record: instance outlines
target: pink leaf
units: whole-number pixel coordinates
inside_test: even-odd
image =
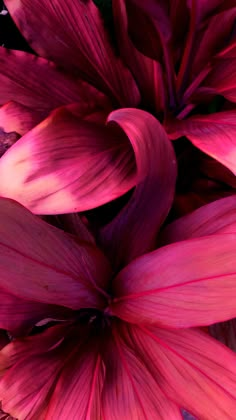
[[[63,365],[63,354],[57,348],[53,351],[48,353],[32,355],[27,355],[27,348],[25,345],[25,352],[19,359],[18,363],[10,368],[0,381],[0,397],[2,401],[2,405],[4,410],[17,418],[36,418],[41,420],[45,419],[45,415],[50,397],[55,385],[55,381]],[[11,344],[4,349],[4,350],[11,346]]]
[[[202,236],[206,236],[211,234],[227,232],[230,233],[236,233],[236,195],[235,195],[222,199],[201,207],[190,214],[184,216],[165,227],[159,238],[159,244],[164,245],[179,241]]]
[[[119,335],[119,329],[120,325],[113,329],[114,339],[107,340],[106,347],[103,355],[106,367],[106,375],[103,389],[102,402],[103,410],[105,419],[114,420],[120,419],[139,420],[176,420],[181,418],[178,408],[168,399],[162,391],[162,386],[160,382],[150,374],[144,363],[136,356],[135,351],[126,344]]]
[[[166,127],[168,133],[171,139],[175,139],[182,136],[186,136],[195,146],[224,165],[236,175],[236,110],[230,110],[206,115],[195,115],[185,120],[174,120],[167,122]]]
[[[132,262],[120,272],[113,282],[113,294],[114,298],[110,308],[112,314],[124,320],[134,323],[163,325],[168,327],[179,328],[207,325],[233,318],[236,314],[236,234],[220,234],[176,243],[159,249],[143,256]]]
[[[131,71],[138,85],[141,94],[142,102],[153,109],[157,112],[163,111],[165,99],[164,83],[162,71],[160,64],[156,61],[144,55],[135,47],[130,38],[128,32],[128,22],[125,3],[124,0],[116,0],[112,2],[114,21],[120,53],[124,61]]]
[[[168,213],[172,203],[174,192],[176,176],[176,162],[174,152],[170,143],[162,127],[159,123],[152,115],[140,110],[134,109],[121,109],[110,114],[108,120],[110,125],[115,124],[121,127],[129,139],[133,148],[136,160],[137,172],[137,186],[129,202],[112,222],[104,228],[101,237],[103,244],[116,265],[120,267],[134,258],[153,248],[157,234]]]
[[[44,222],[14,201],[0,198],[0,215],[1,219],[0,234],[0,288],[4,288],[6,292],[25,299],[43,303],[65,306],[75,309],[87,307],[99,307],[104,305],[103,290],[110,277],[110,267],[104,256],[96,247],[83,242],[79,243],[74,241],[71,237],[62,231]]]
[[[44,59],[25,52],[9,50],[0,47],[0,65],[1,69],[0,76],[0,82],[1,86],[0,93],[0,105],[10,101],[15,101],[24,106],[37,113],[41,120],[48,115],[50,111],[57,107],[71,103],[76,102],[82,113],[91,111],[98,105],[106,101],[103,95],[87,83],[71,77],[61,71],[52,63]],[[42,24],[39,18],[40,25]]]
[[[139,101],[139,93],[135,83],[131,75],[114,52],[110,40],[109,36],[104,28],[103,22],[99,12],[92,0],[79,0],[75,2],[74,0],[67,0],[66,3],[59,0],[54,0],[53,3],[46,0],[34,0],[33,4],[30,0],[10,0],[5,2],[11,15],[23,35],[28,41],[31,46],[39,55],[47,58],[53,61],[61,67],[88,82],[112,97],[113,101],[123,106],[135,106]]]
[[[72,317],[73,313],[71,310],[55,305],[45,304],[33,301],[26,300],[13,295],[4,291],[4,289],[0,289],[1,304],[0,309],[0,327],[10,332],[10,334],[14,337],[29,333],[35,325],[35,324],[43,319],[62,320]]]
[[[96,419],[101,419],[101,395],[104,378],[104,365],[98,350],[97,344],[93,342],[89,343],[85,342],[85,345],[73,352],[72,356],[65,365],[57,381],[45,418],[45,420],[56,419],[66,419],[79,417],[81,419],[88,420],[93,418]]]
[[[235,19],[236,8],[231,8],[231,9],[218,13],[210,17],[206,23],[205,27],[199,40],[195,55],[193,58],[192,67],[191,67],[194,74],[196,75],[211,61],[213,56],[224,47],[228,40],[232,32]]]
[[[204,333],[193,329],[176,331],[157,328],[140,328],[132,326],[125,333],[126,342],[131,348],[130,352],[135,352],[139,360],[143,363],[150,374],[161,386],[162,392],[173,402],[179,406],[187,410],[198,418],[209,420],[213,419],[234,420],[236,407],[236,357],[234,353],[221,344]]]
[[[79,119],[66,109],[61,108],[53,113],[48,118],[19,140],[0,160],[0,194],[6,197],[13,198],[20,202],[35,213],[46,214],[68,213],[87,210],[108,202],[126,193],[135,183],[135,164],[131,147],[127,138],[122,133],[94,122]]]
[[[0,128],[7,132],[13,132],[17,133],[21,136],[25,134],[41,121],[41,117],[37,111],[29,109],[22,105],[16,102],[12,101],[6,104],[0,108]]]

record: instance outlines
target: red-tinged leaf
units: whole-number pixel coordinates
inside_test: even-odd
[[[0,381],[0,396],[3,409],[18,419],[27,419],[25,418],[44,420],[50,398],[55,385],[55,381],[64,363],[63,353],[56,349],[50,353],[27,356],[27,348],[25,345],[25,352],[23,356],[15,365],[10,368]]]
[[[221,10],[217,7],[222,3],[222,0],[218,0],[210,2],[199,0],[187,1],[189,9],[190,17],[189,29],[186,38],[186,42],[180,67],[178,73],[176,82],[177,86],[179,100],[181,101],[186,99],[186,95],[183,96],[185,90],[188,84],[191,83],[191,90],[195,90],[196,88],[206,76],[210,70],[208,67],[213,56],[220,48],[224,46],[225,41],[230,34],[234,19],[233,12],[227,11],[217,14],[217,12]],[[189,95],[190,86],[187,91]]]
[[[165,100],[164,81],[161,67],[159,63],[142,54],[133,44],[128,34],[128,22],[125,4],[124,0],[116,0],[112,2],[115,27],[117,39],[119,47],[119,51],[124,61],[131,71],[137,83],[141,94],[142,102],[152,109],[157,112],[163,111]]]
[[[197,102],[205,97],[210,95],[210,96],[218,94],[223,96],[230,101],[236,103],[236,64],[235,47],[234,50],[229,51],[225,56],[217,56],[212,62],[212,70],[206,78],[201,86],[194,93],[191,99],[193,101],[197,101]],[[232,53],[232,57],[230,57],[230,52]],[[229,58],[226,57],[229,55]]]
[[[6,413],[0,408],[0,420],[18,420],[14,418]]]
[[[106,368],[106,373],[102,396],[102,401],[103,413],[105,419],[114,420],[120,419],[139,420],[174,420],[181,419],[180,413],[176,405],[165,396],[162,390],[162,386],[158,380],[152,376],[145,366],[145,362],[141,361],[136,355],[134,350],[129,347],[119,335],[119,328],[114,328],[113,333],[114,337],[109,339],[108,338],[103,356]]]
[[[107,260],[96,247],[83,242],[75,242],[71,236],[39,219],[19,204],[11,200],[0,198],[0,215],[1,219],[0,232],[0,288],[4,288],[6,292],[12,294],[17,297],[42,303],[66,306],[73,309],[77,309],[89,307],[100,307],[104,305],[103,289],[106,285],[110,277],[110,269]]]
[[[184,216],[165,227],[159,238],[158,244],[163,246],[171,243],[193,238],[219,233],[236,233],[236,195],[234,195],[229,197],[221,199],[207,205],[201,207],[190,214]]]
[[[143,2],[139,0],[126,0],[126,6],[128,21],[128,32],[136,48],[144,55],[158,61],[159,62],[164,65],[167,84],[167,97],[171,106],[175,106],[175,73],[172,52],[172,47],[170,43],[171,39],[171,32],[170,19],[168,15],[168,5],[166,1],[162,0],[157,2],[152,0]],[[145,28],[145,36],[144,38],[143,33],[139,28]]]
[[[165,132],[160,124],[152,115],[140,110],[134,109],[121,109],[110,114],[108,119],[109,123],[119,125],[123,130],[129,139],[133,148],[136,160],[137,172],[137,186],[131,198],[128,203],[111,223],[106,226],[101,233],[101,240],[105,248],[116,266],[120,267],[136,257],[144,253],[153,248],[156,240],[156,236],[169,211],[173,200],[176,176],[176,162],[174,152]]]
[[[43,319],[61,320],[62,321],[67,318],[71,318],[73,314],[71,310],[56,305],[52,305],[40,303],[23,299],[6,292],[2,289],[0,289],[0,296],[1,300],[0,311],[0,327],[10,332],[10,334],[14,337],[29,333],[35,325],[35,324]]]
[[[195,146],[224,165],[236,175],[236,110],[230,110],[206,115],[195,115],[185,120],[174,120],[167,122],[166,129],[171,139],[175,139],[182,136],[186,136]]]
[[[68,334],[71,330],[74,332],[70,325],[57,325],[51,327],[40,333],[27,336],[19,338],[15,338],[6,346],[1,350],[0,355],[0,377],[2,378],[7,371],[16,365],[25,358],[29,359],[31,357],[48,354],[52,354],[54,349],[58,348],[64,341]]]
[[[230,9],[216,14],[210,17],[205,28],[201,37],[198,42],[198,47],[196,50],[191,67],[194,75],[198,75],[201,70],[211,61],[213,56],[224,47],[226,42],[227,42],[232,31],[235,20],[236,11],[236,7]]]
[[[60,106],[76,102],[82,113],[89,112],[101,103],[106,102],[104,96],[94,88],[87,83],[71,77],[61,71],[52,63],[42,58],[20,51],[7,50],[7,49],[0,47],[0,83],[1,87],[0,92],[0,104],[4,104],[10,101],[15,101],[37,113],[41,120],[52,110]],[[38,23],[42,24],[37,13],[36,15]]]
[[[204,333],[194,329],[177,331],[158,328],[154,327],[150,328],[139,328],[133,326],[127,329],[125,336],[127,345],[131,346],[131,351],[136,353],[137,357],[145,366],[148,371],[156,381],[160,383],[162,391],[168,398],[179,406],[185,409],[200,419],[213,420],[211,419],[234,420],[236,407],[236,357],[234,353],[221,344]]]
[[[228,44],[226,44],[225,48],[224,48],[219,52],[215,58],[218,59],[223,59],[236,58],[236,42],[233,38],[233,41]]]
[[[170,5],[170,11],[169,11],[171,26],[172,38],[171,40],[173,44],[173,50],[174,62],[180,62],[183,52],[185,42],[185,38],[188,31],[188,27],[190,19],[190,11],[187,2],[183,2],[182,0],[171,0]],[[181,21],[181,26],[180,24]]]
[[[190,13],[189,22],[189,29],[187,33],[186,40],[183,52],[183,56],[182,56],[176,80],[176,85],[179,98],[183,96],[182,95],[186,85],[188,84],[190,75],[190,70],[193,57],[194,48],[196,40],[197,29],[199,24],[200,16],[200,3],[194,0],[189,4],[189,15]]]
[[[226,192],[231,190],[229,189],[236,190],[236,178],[232,172],[214,159],[204,154],[203,153],[199,163],[199,168],[200,172],[206,176],[208,180],[210,179],[215,180],[218,184],[219,182],[219,186],[225,188]]]
[[[98,348],[98,343],[85,343],[84,347],[77,349],[69,359],[62,370],[61,375],[57,378],[57,382],[45,416],[45,420],[56,419],[63,419],[67,420],[78,417],[82,420],[97,419],[99,420],[103,418],[101,414],[101,395],[104,378],[104,366]]]
[[[171,37],[171,32],[170,21],[168,15],[168,3],[163,0],[155,1],[157,0],[148,0],[144,2],[141,0],[125,0],[128,8],[132,11],[132,6],[136,12],[139,8],[142,14],[146,14],[150,19],[154,21],[156,26],[160,25],[159,26],[158,30],[163,34],[165,39],[167,40]]]
[[[108,202],[124,194],[135,185],[136,178],[135,169],[135,162],[132,150],[128,140],[123,133],[118,132],[110,127],[106,127],[96,123],[78,119],[66,109],[61,108],[53,113],[44,121],[19,140],[0,160],[0,194],[6,197],[13,198],[20,202],[35,213],[42,214],[50,214],[67,213],[88,210]]]
[[[113,282],[113,294],[114,298],[110,308],[111,313],[128,322],[144,324],[153,324],[175,328],[179,328],[208,325],[236,317],[236,234],[219,234],[181,242],[164,247],[143,256],[132,262],[120,272]]]
[[[21,136],[25,134],[40,122],[41,116],[37,111],[29,109],[22,105],[14,101],[10,101],[0,108],[0,129],[8,133],[15,132]]]
[[[123,106],[136,106],[139,101],[139,93],[135,83],[129,71],[125,68],[120,59],[114,53],[109,37],[104,28],[102,19],[98,10],[92,0],[79,0],[75,2],[74,0],[68,0],[64,2],[57,0],[48,3],[48,0],[34,0],[33,4],[30,0],[7,0],[6,5],[10,13],[21,32],[28,41],[31,46],[39,55],[47,58],[53,61],[63,68],[87,81],[110,96],[117,103]]]
[[[78,213],[69,213],[71,214],[67,214],[56,216],[51,216],[56,219],[56,226],[60,227],[61,228],[68,233],[72,234],[75,240],[84,241],[89,243],[95,245],[95,239],[91,232],[88,230],[82,219]]]
[[[217,12],[217,10],[221,10],[221,7],[225,5],[229,1],[227,0],[197,0],[197,5],[199,9],[199,13],[201,20],[203,20]],[[190,4],[190,2],[191,1],[187,0],[188,4]]]

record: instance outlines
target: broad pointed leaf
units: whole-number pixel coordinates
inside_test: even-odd
[[[137,186],[131,198],[127,204],[113,221],[104,228],[101,234],[102,243],[117,267],[120,267],[134,258],[146,252],[154,247],[156,236],[169,211],[173,200],[176,176],[176,162],[174,152],[165,132],[160,124],[152,115],[140,110],[132,109],[121,109],[110,114],[108,121],[111,125],[115,124],[121,127],[129,139],[133,148],[136,160],[137,172]]]
[[[195,146],[224,165],[236,175],[236,110],[230,110],[206,115],[195,115],[185,120],[174,120],[167,122],[166,127],[168,133],[171,139],[175,139],[182,136],[186,136]]]
[[[83,242],[79,243],[74,241],[69,235],[39,219],[19,204],[11,200],[0,198],[0,215],[1,219],[0,234],[0,287],[17,297],[38,302],[66,306],[77,310],[83,307],[100,307],[103,303],[103,290],[110,276],[109,264],[103,255],[96,247]]]
[[[110,312],[122,319],[132,323],[153,324],[176,328],[203,326],[230,319],[236,316],[236,234],[225,234],[213,235],[191,240],[179,242],[162,248],[138,258],[123,269],[113,281],[113,302],[110,307]]]
[[[48,214],[68,213],[87,210],[108,202],[122,195],[135,185],[135,163],[131,147],[128,140],[123,133],[118,133],[111,128],[92,122],[79,119],[66,109],[62,108],[54,112],[44,121],[19,140],[0,160],[0,194],[6,197],[13,198],[20,202],[35,213]]]
[[[122,63],[113,50],[109,36],[106,31],[101,17],[99,11],[92,0],[77,0],[79,1],[69,0],[63,2],[56,0],[50,3],[46,0],[34,0],[33,4],[30,0],[9,0],[5,2],[10,13],[21,32],[28,41],[31,46],[39,55],[47,58],[53,61],[61,67],[72,73],[77,77],[80,77],[106,93],[117,103],[123,106],[135,106],[139,101],[139,93],[135,83],[129,71]]]

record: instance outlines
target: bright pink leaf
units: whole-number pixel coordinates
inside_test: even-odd
[[[4,411],[8,412],[15,417],[19,419],[27,418],[31,419],[36,418],[40,420],[45,419],[45,415],[50,397],[55,385],[55,380],[63,365],[63,355],[57,349],[51,354],[43,354],[32,356],[27,358],[27,348],[25,348],[25,354],[16,365],[9,369],[9,370],[0,381],[0,394]]]
[[[40,122],[41,118],[40,114],[36,111],[25,107],[17,102],[11,101],[6,104],[0,108],[0,128],[7,133],[13,132],[17,133],[21,136],[25,134]]]
[[[137,173],[137,186],[131,198],[127,204],[113,221],[103,229],[101,236],[102,241],[104,245],[116,266],[120,267],[134,258],[144,253],[153,248],[156,239],[156,235],[167,215],[171,206],[174,194],[176,175],[176,162],[174,152],[172,146],[167,137],[165,132],[159,123],[152,115],[140,110],[134,109],[121,109],[111,113],[108,119],[110,125],[116,124],[121,127],[129,139],[132,145],[136,159]]]
[[[119,329],[115,327],[113,328],[114,339],[108,339],[106,345],[103,356],[106,367],[106,373],[102,397],[102,404],[105,419],[114,420],[120,419],[139,420],[180,420],[181,416],[177,406],[167,399],[162,390],[162,385],[157,378],[153,378],[143,362],[136,356],[135,351],[125,344],[119,335]]]
[[[146,324],[154,324],[177,328],[207,325],[226,320],[236,316],[236,234],[220,234],[176,243],[159,249],[143,256],[132,262],[120,272],[113,282],[113,293],[114,299],[110,309],[111,313],[128,322]]]
[[[87,307],[99,307],[104,305],[102,288],[107,284],[110,276],[109,264],[101,252],[94,246],[81,242],[81,245],[62,231],[46,223],[35,216],[16,202],[1,198],[0,203],[0,214],[1,218],[0,233],[0,287],[20,298],[26,299],[49,304],[60,305],[75,309]]]
[[[186,136],[194,145],[205,153],[211,156],[224,165],[236,175],[236,110],[230,110],[206,115],[195,115],[185,120],[172,120],[166,123],[166,128],[170,138],[175,139],[182,136]]]
[[[158,244],[164,245],[192,238],[218,233],[236,233],[236,195],[227,197],[204,206],[166,226],[162,232]]]
[[[139,93],[135,83],[129,71],[124,66],[113,50],[109,36],[106,31],[99,11],[92,0],[77,0],[79,1],[69,0],[63,2],[56,0],[50,3],[46,0],[34,0],[33,4],[31,0],[9,0],[5,2],[11,15],[23,35],[28,41],[32,48],[41,56],[48,58],[68,71],[74,73],[76,77],[80,77],[106,93],[122,106],[135,106],[139,101]]]
[[[85,345],[75,351],[72,356],[65,365],[57,381],[54,391],[51,398],[45,418],[45,420],[56,419],[70,419],[78,417],[82,420],[97,419],[101,419],[101,395],[104,378],[104,365],[98,350],[96,343],[89,343],[85,341]]]
[[[4,104],[10,101],[15,101],[37,113],[42,120],[52,110],[57,107],[75,102],[77,102],[77,106],[80,107],[81,113],[88,112],[105,101],[104,96],[94,88],[87,83],[71,77],[61,71],[52,63],[44,59],[25,52],[19,51],[8,50],[0,46],[0,83],[1,87],[0,92],[0,104]],[[42,24],[36,13],[38,23]]]
[[[125,334],[126,343],[131,347],[131,352],[135,352],[138,358],[142,363],[154,379],[161,384],[162,390],[166,396],[168,398],[179,406],[185,409],[200,419],[212,420],[210,419],[234,420],[236,407],[236,401],[235,397],[236,389],[236,357],[234,353],[221,344],[217,342],[206,334],[193,329],[189,330],[181,330],[177,331],[157,328],[140,328],[132,326],[128,328]]]
[[[135,185],[135,163],[132,150],[128,140],[123,133],[118,132],[110,127],[105,127],[92,122],[78,119],[67,110],[62,108],[54,112],[48,118],[19,140],[0,160],[0,194],[6,197],[13,198],[20,202],[35,213],[46,214],[68,213],[87,210],[108,202],[122,195]]]

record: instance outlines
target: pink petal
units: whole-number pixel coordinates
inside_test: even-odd
[[[42,120],[52,110],[57,107],[71,103],[77,102],[82,112],[92,109],[98,104],[103,103],[104,99],[103,95],[87,83],[81,81],[76,78],[69,77],[67,74],[56,68],[54,64],[42,58],[20,51],[7,50],[7,49],[0,47],[0,65],[1,69],[0,76],[0,105],[10,101],[15,101],[31,110],[36,111]],[[42,25],[37,13],[37,21]]]
[[[186,136],[194,145],[205,153],[211,156],[224,165],[236,175],[236,110],[230,110],[206,115],[196,115],[185,120],[173,120],[167,123],[166,126],[167,131],[171,139],[175,139],[182,136]]]
[[[137,357],[135,350],[129,347],[119,335],[119,329],[113,328],[114,339],[107,340],[105,352],[103,357],[106,365],[106,373],[102,397],[103,415],[105,419],[114,420],[120,419],[139,420],[177,420],[182,418],[178,409],[163,393],[161,383],[158,379],[153,377],[146,367],[144,362]]]
[[[82,348],[77,349],[69,360],[67,359],[66,363],[57,381],[45,418],[45,420],[56,419],[68,419],[77,418],[86,420],[93,419],[101,419],[101,394],[104,377],[104,365],[99,354],[97,344],[93,342],[89,343],[85,342]]]
[[[176,176],[176,162],[174,152],[165,132],[160,124],[152,115],[140,110],[134,109],[121,109],[110,114],[108,120],[110,124],[116,124],[120,126],[128,137],[132,145],[136,159],[137,171],[137,185],[136,189],[128,203],[113,221],[103,229],[102,235],[101,239],[108,253],[113,260],[116,266],[123,265],[136,257],[153,248],[156,240],[156,235],[167,215],[172,203],[174,192]]]
[[[6,104],[0,108],[0,125],[1,129],[8,133],[13,132],[17,133],[21,136],[25,134],[41,121],[41,117],[37,111],[32,110],[16,102],[12,101]]]
[[[105,127],[92,122],[78,119],[66,109],[61,108],[53,113],[48,118],[19,140],[0,160],[0,192],[2,196],[13,198],[20,202],[35,213],[46,214],[68,213],[87,210],[108,202],[126,193],[135,183],[135,164],[131,147],[125,135],[110,127]]]
[[[214,201],[214,202],[204,206],[166,226],[162,232],[158,244],[164,245],[192,238],[218,233],[236,233],[236,195]]]
[[[128,22],[126,8],[124,0],[116,0],[112,2],[114,21],[119,49],[121,56],[132,72],[138,85],[142,97],[142,101],[150,108],[150,107],[157,112],[163,111],[165,98],[163,74],[160,64],[139,52],[135,47],[128,35]]]
[[[126,343],[131,346],[131,351],[136,353],[138,358],[144,363],[146,368],[155,380],[161,384],[161,388],[163,393],[179,406],[187,410],[200,419],[213,420],[211,419],[234,420],[236,407],[236,357],[234,353],[221,344],[204,333],[193,329],[176,331],[157,328],[147,328],[130,327],[126,333]]]
[[[10,0],[5,2],[12,17],[23,35],[28,41],[32,48],[41,56],[48,58],[67,70],[87,81],[107,94],[114,100],[123,106],[135,106],[139,101],[139,94],[134,81],[130,73],[124,66],[121,61],[115,54],[111,45],[110,39],[104,28],[103,22],[99,12],[92,0],[82,1],[67,0],[66,3],[56,0],[49,4],[47,0],[35,0],[33,3],[29,0]]]
[[[132,262],[120,272],[113,282],[113,296],[115,296],[110,308],[111,313],[128,322],[145,324],[155,324],[175,328],[180,328],[207,325],[233,318],[236,314],[236,234],[219,234],[181,242],[163,247]]]
[[[103,290],[110,277],[110,270],[108,262],[103,255],[96,247],[83,242],[75,242],[71,237],[60,230],[46,223],[30,213],[30,212],[14,201],[0,198],[0,215],[1,219],[0,232],[0,288],[4,288],[6,292],[21,298],[43,303],[66,306],[75,309],[87,307],[99,307],[104,305]]]

